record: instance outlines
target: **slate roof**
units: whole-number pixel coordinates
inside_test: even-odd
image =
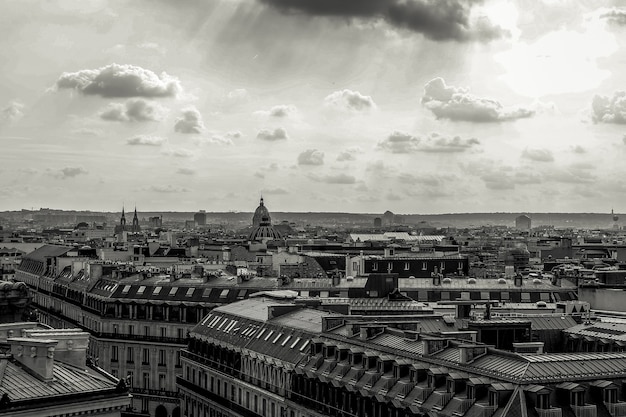
[[[0,362],[0,392],[7,394],[12,401],[46,398],[72,394],[96,392],[115,388],[116,384],[109,379],[91,370],[83,370],[55,361],[53,373],[54,379],[48,382],[43,381],[29,373],[19,364],[12,359],[2,358]]]
[[[61,256],[65,254],[75,248],[71,247],[52,245],[45,245],[24,256],[23,258],[31,259],[37,261],[44,261],[48,257],[54,257]]]

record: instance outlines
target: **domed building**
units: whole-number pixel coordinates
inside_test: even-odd
[[[272,225],[270,213],[265,206],[263,198],[261,198],[260,203],[253,216],[253,229],[249,236],[249,241],[262,241],[267,240],[280,239],[281,235]]]

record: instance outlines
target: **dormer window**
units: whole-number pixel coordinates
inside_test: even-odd
[[[455,391],[455,381],[451,379],[448,379],[446,384],[446,388],[447,392],[452,393],[456,392]]]
[[[497,406],[498,404],[498,392],[496,391],[490,391],[489,394],[489,405],[492,406]]]
[[[537,394],[537,399],[536,408],[541,409],[549,409],[550,407],[549,394],[547,393],[543,393],[541,394]]]
[[[617,401],[617,389],[615,388],[607,388],[603,390],[603,401],[606,403],[616,403]]]
[[[474,400],[475,398],[475,387],[472,385],[467,385],[466,395],[468,399],[470,399]]]

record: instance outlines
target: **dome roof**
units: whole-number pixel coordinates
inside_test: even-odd
[[[271,226],[271,217],[269,212],[264,205],[263,198],[261,198],[260,203],[255,212],[253,216],[253,226],[257,227],[262,225],[262,223]]]
[[[254,241],[260,241],[268,239],[270,240],[277,239],[281,239],[281,234],[276,230],[271,225],[264,225],[255,227],[249,236],[249,240]]]

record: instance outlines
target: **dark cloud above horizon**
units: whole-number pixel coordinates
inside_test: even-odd
[[[346,185],[351,184],[356,184],[356,179],[353,175],[342,173],[338,174],[321,176],[310,174],[312,175],[307,175],[311,180],[328,184]]]
[[[332,17],[344,19],[383,20],[397,28],[406,29],[421,34],[430,39],[438,41],[458,41],[462,42],[474,40],[483,41],[488,41],[506,36],[506,32],[492,23],[485,19],[474,21],[470,17],[473,6],[481,4],[482,0],[258,0],[261,2],[277,9],[284,13],[289,14],[301,13],[306,15]]]
[[[384,140],[378,143],[377,148],[383,150],[393,153],[400,154],[405,154],[418,152],[441,153],[455,153],[468,151],[480,145],[480,140],[473,138],[467,139],[463,139],[458,136],[451,138],[444,137],[436,133],[431,133],[429,137],[423,138],[417,137],[407,133],[395,131]]]
[[[178,79],[164,72],[159,75],[150,70],[135,65],[120,65],[115,63],[96,69],[87,69],[76,72],[64,72],[56,82],[57,89],[74,89],[86,95],[98,95],[104,97],[139,97],[152,98],[175,97],[183,90]]]
[[[613,7],[613,8],[608,9],[601,13],[599,17],[606,19],[611,22],[617,24],[622,25],[626,25],[626,8]]]
[[[441,78],[437,77],[428,82],[424,87],[424,95],[422,99],[422,104],[431,111],[438,118],[443,118],[455,121],[484,122],[496,122],[509,121],[533,116],[535,112],[530,109],[521,107],[510,109],[506,109],[497,101],[492,99],[477,97],[469,93],[468,89],[446,85],[445,81]]]

